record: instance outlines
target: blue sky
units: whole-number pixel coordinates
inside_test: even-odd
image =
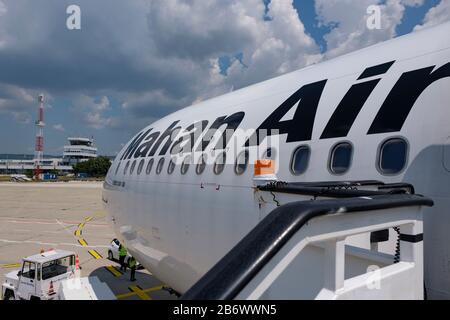
[[[33,153],[35,129],[33,123],[37,110],[36,97],[41,91],[47,96],[45,138],[45,154],[61,154],[68,135],[94,136],[101,154],[114,155],[130,137],[144,126],[171,112],[201,100],[249,85],[372,44],[412,32],[416,29],[430,26],[450,20],[450,0],[228,0],[135,0],[131,1],[111,0],[62,0],[57,2],[49,0],[0,0],[0,115],[0,153]],[[371,4],[379,5],[382,12],[382,29],[374,32],[365,29],[366,9]],[[67,30],[66,25],[66,7],[75,3],[81,7],[81,30]],[[346,41],[349,33],[357,30],[359,34],[350,42]]]

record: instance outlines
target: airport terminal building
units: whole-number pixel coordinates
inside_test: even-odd
[[[43,171],[56,170],[62,172],[70,172],[73,170],[72,166],[79,162],[85,161],[97,157],[97,149],[94,145],[94,139],[78,137],[69,137],[68,140],[69,144],[64,147],[63,157],[61,158],[54,157],[50,158],[45,158],[42,160],[41,167]],[[36,160],[31,156],[20,156],[8,156],[3,159],[0,159],[0,174],[24,174],[26,170],[31,170],[35,168]]]

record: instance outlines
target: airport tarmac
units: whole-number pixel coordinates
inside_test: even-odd
[[[136,282],[130,282],[129,270],[124,274],[119,272],[119,265],[117,261],[111,261],[107,259],[108,245],[115,236],[111,228],[107,223],[101,200],[102,183],[98,182],[24,183],[6,183],[0,183],[0,280],[3,284],[5,274],[18,268],[22,258],[37,253],[42,249],[55,248],[74,251],[79,255],[82,276],[96,276],[110,287],[118,299],[142,300],[155,299],[177,299],[162,288],[163,284],[155,278],[146,270],[136,270]]]

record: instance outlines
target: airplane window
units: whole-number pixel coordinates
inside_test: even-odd
[[[146,169],[146,173],[147,175],[150,174],[154,160],[153,158],[151,159],[150,159],[147,165]]]
[[[205,153],[204,156],[203,154],[199,160],[199,162],[196,167],[196,171],[197,175],[198,175],[202,174],[206,167],[206,158],[207,160]]]
[[[144,159],[142,159],[139,164],[138,167],[137,171],[137,175],[140,175],[142,171],[144,164],[145,160],[144,162]]]
[[[174,160],[171,160],[168,166],[167,171],[168,174],[172,174],[175,168],[175,164]]]
[[[123,173],[125,176],[127,173],[130,162],[129,160],[125,166]]]
[[[336,145],[333,149],[331,153],[330,160],[330,169],[332,173],[337,174],[342,174],[346,172],[350,168],[352,156],[353,149],[351,143],[344,142]]]
[[[121,162],[119,161],[115,171],[115,175],[117,175],[118,172],[120,167]]]
[[[226,158],[226,153],[224,152],[217,156],[216,161],[214,165],[214,173],[217,175],[221,174],[223,171],[225,166]]]
[[[132,175],[134,171],[134,169],[136,165],[136,160],[134,160],[131,166],[130,171],[130,175]]]
[[[379,161],[378,165],[380,170],[383,174],[394,174],[398,173],[403,170],[405,166],[407,158],[407,145],[406,141],[400,138],[394,138],[388,140],[383,143],[380,149]]]
[[[156,170],[156,174],[160,174],[163,168],[164,162],[164,158],[161,158],[158,163],[157,166]]]
[[[310,155],[310,149],[308,146],[304,145],[297,148],[296,148],[293,154],[291,162],[291,172],[295,175],[299,175],[304,173],[307,169],[309,161]]]
[[[249,152],[247,149],[239,154],[236,160],[235,169],[235,173],[238,175],[240,175],[244,173],[248,165],[249,159]]]
[[[181,174],[186,174],[189,168],[190,164],[191,158],[190,156],[186,156],[181,166]]]

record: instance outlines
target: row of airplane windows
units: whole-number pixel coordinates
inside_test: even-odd
[[[390,138],[381,143],[378,151],[377,168],[380,173],[387,175],[394,175],[400,173],[404,168],[407,162],[408,144],[403,138]],[[353,155],[353,145],[349,142],[345,141],[336,144],[331,148],[328,166],[329,170],[332,174],[339,175],[344,174],[350,169]],[[293,175],[299,175],[304,174],[307,170],[311,153],[311,148],[307,145],[301,145],[296,148],[292,154],[290,165],[290,170]],[[238,155],[234,166],[234,170],[237,175],[241,175],[246,171],[249,160],[249,153],[246,149]],[[145,160],[141,159],[138,165],[136,160],[127,162],[122,173],[125,175],[134,173],[137,165],[136,175],[140,175],[144,169]],[[226,156],[226,152],[221,152],[216,159],[213,168],[213,172],[217,175],[221,174],[225,168]],[[180,171],[183,175],[187,173],[189,169],[192,158],[188,155],[184,159],[180,167]],[[202,174],[206,167],[206,155],[203,155],[197,165],[195,170],[198,175]],[[156,174],[160,174],[164,168],[165,158],[160,158],[156,167]],[[146,175],[150,174],[155,160],[153,158],[148,161],[145,171]],[[263,158],[271,160],[274,156],[275,150],[268,148]],[[167,167],[167,173],[172,174],[177,166],[172,159]],[[114,173],[117,175],[120,165],[120,161]]]

